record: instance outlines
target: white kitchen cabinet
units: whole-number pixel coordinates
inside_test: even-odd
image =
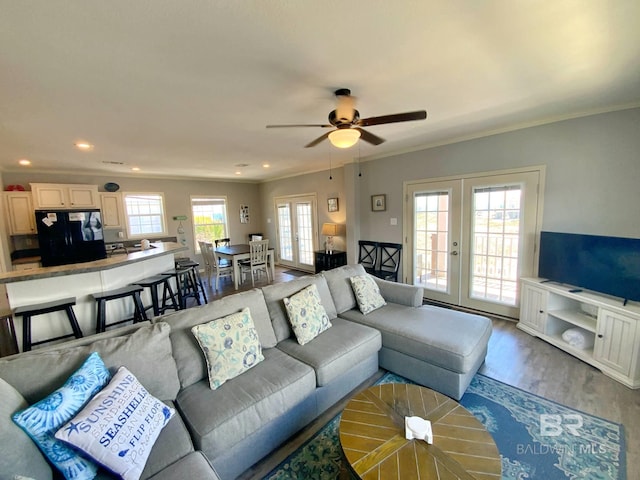
[[[9,235],[19,235],[36,234],[35,218],[32,200],[32,193],[27,191],[19,192],[4,192],[5,206],[9,231]]]
[[[100,193],[102,216],[102,223],[104,228],[123,228],[124,223],[123,220],[122,197],[120,193]]]
[[[533,278],[522,279],[520,318],[518,328],[530,334],[538,337],[599,369],[605,374],[631,388],[640,388],[640,306],[635,301],[625,304],[624,300],[581,289]],[[563,333],[570,329],[579,328],[582,335],[592,340],[594,344],[582,348],[572,345],[563,338]]]
[[[56,208],[63,209],[92,208],[99,208],[98,185],[66,184],[52,184],[30,183],[33,196],[34,209],[41,209]]]

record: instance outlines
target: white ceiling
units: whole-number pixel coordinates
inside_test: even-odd
[[[426,1],[330,0],[152,0],[0,0],[0,170],[16,171],[19,158],[30,158],[33,170],[127,174],[137,165],[143,175],[260,180],[319,170],[348,162],[359,155],[363,160],[571,117],[640,105],[640,1],[634,0]],[[329,112],[335,108],[333,92],[338,87],[351,88],[362,118],[426,108],[428,120],[366,128],[388,141],[378,147],[363,143],[349,150],[338,150],[325,141],[313,148],[302,147],[327,131],[319,128],[265,129],[266,124],[325,123]],[[72,145],[82,139],[96,145],[92,152],[78,152]]]

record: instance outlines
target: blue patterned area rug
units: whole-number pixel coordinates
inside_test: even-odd
[[[460,402],[464,407],[475,415],[493,436],[502,458],[503,479],[514,480],[535,479],[554,480],[558,479],[617,480],[626,480],[626,451],[623,426],[600,418],[577,411],[484,376],[477,373]],[[339,442],[338,429],[340,418],[340,414],[331,420],[317,433],[266,476],[265,480],[305,479],[330,480],[349,478]],[[414,383],[394,374],[387,373],[376,383]]]

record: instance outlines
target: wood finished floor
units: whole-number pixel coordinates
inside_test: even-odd
[[[626,437],[627,479],[640,479],[640,390],[632,390],[606,376],[599,371],[563,351],[517,329],[515,322],[504,320],[493,320],[493,332],[489,345],[487,357],[479,372],[489,377],[575,409],[613,421],[624,425]],[[343,409],[348,399],[346,398],[288,441],[266,459],[250,469],[241,476],[240,480],[260,479],[301,445],[329,420]],[[233,284],[228,280],[222,280],[217,292],[207,288],[209,298],[219,298],[234,292]],[[287,269],[276,267],[275,283],[293,280],[296,276],[285,273]],[[374,383],[383,372],[379,372],[355,390],[359,390]],[[246,282],[239,290],[251,289],[251,282]],[[264,280],[255,284],[260,287],[266,284]]]

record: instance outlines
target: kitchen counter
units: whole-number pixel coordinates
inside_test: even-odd
[[[96,333],[96,319],[97,309],[93,294],[101,293],[129,285],[145,278],[156,275],[174,268],[174,255],[189,249],[175,242],[158,242],[151,245],[156,248],[124,254],[114,254],[105,259],[89,262],[11,272],[0,274],[0,283],[5,283],[10,307],[13,311],[19,307],[47,302],[69,297],[76,297],[76,304],[74,310],[84,336]],[[31,326],[32,341],[38,341],[70,333],[70,327],[65,315],[60,311],[34,317]],[[133,316],[133,302],[128,298],[109,301],[106,310],[107,324]],[[22,317],[14,317],[15,331],[19,347],[22,342]],[[150,305],[151,301],[149,289],[145,289],[141,294],[144,305]]]
[[[49,267],[42,267],[29,270],[0,273],[0,283],[9,283],[46,278],[56,277],[84,273],[96,272],[116,268],[128,264],[136,263],[147,260],[153,257],[171,254],[187,250],[187,247],[174,242],[159,242],[150,244],[155,248],[142,251],[138,251],[126,254],[115,254],[105,259],[89,262]]]

